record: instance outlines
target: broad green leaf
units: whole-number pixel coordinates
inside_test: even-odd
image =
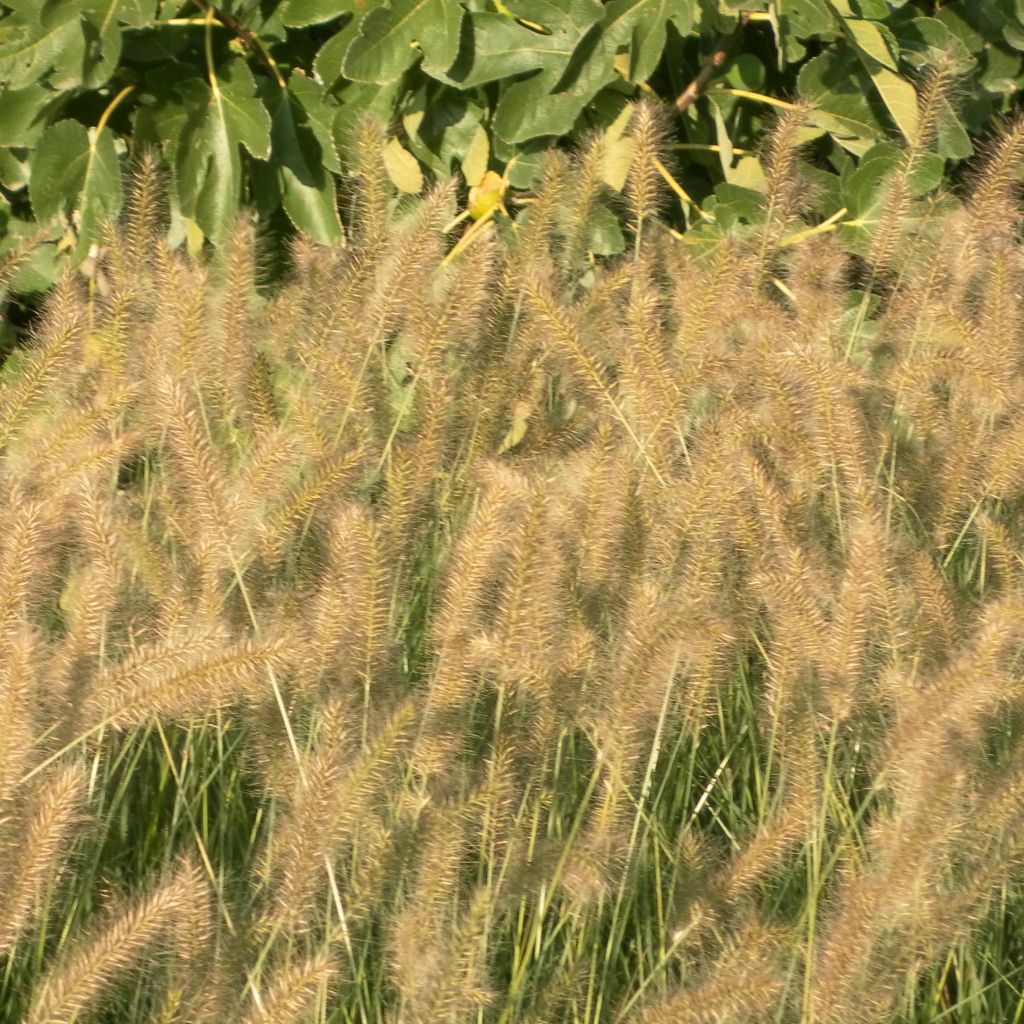
[[[884,67],[894,72],[898,71],[896,59],[890,47],[878,25],[870,21],[859,19],[845,19],[844,23],[858,48],[865,54]]]
[[[63,120],[50,127],[43,136],[35,152],[29,184],[29,193],[34,212],[39,220],[47,220],[62,212],[72,212],[78,236],[75,252],[76,263],[84,259],[103,222],[117,213],[121,203],[121,175],[112,132],[106,127],[97,132],[73,120]]]
[[[423,53],[425,70],[432,67],[442,72],[448,69],[455,59],[458,51],[463,10],[457,0],[393,0],[390,6],[369,11],[359,23],[359,32],[348,48],[343,63],[343,74],[353,81],[382,84],[396,80],[417,58],[419,50]]]
[[[797,81],[799,95],[814,101],[815,109],[811,116],[812,123],[818,123],[840,139],[861,138],[873,141],[886,136],[886,113],[873,87],[873,82],[856,51],[843,40],[807,62],[800,70]]]
[[[382,6],[381,0],[285,0],[283,15],[283,25],[290,27],[303,27],[329,21],[344,14],[363,13],[377,6]]]
[[[911,83],[886,67],[876,67],[868,70],[873,83],[895,122],[910,144],[916,144],[918,137],[918,100],[916,91]]]
[[[58,95],[54,92],[39,85],[31,85],[21,89],[0,89],[0,146],[28,147],[35,144],[45,127],[45,105]]]
[[[975,67],[977,62],[962,40],[937,18],[919,17],[899,25],[897,35],[903,57],[917,66],[952,63],[953,69],[958,73],[967,73]]]
[[[548,31],[584,31],[603,17],[604,9],[599,0],[566,0],[562,2],[555,0],[506,0],[505,5],[516,17],[539,26]]]
[[[337,108],[334,104],[328,104],[325,97],[325,90],[322,85],[295,71],[288,82],[288,89],[302,106],[305,112],[308,126],[319,144],[321,150],[320,157],[325,168],[335,173],[341,173],[341,166],[336,149],[332,130]]]
[[[269,82],[264,90],[264,98],[271,113],[271,168],[277,173],[282,206],[294,226],[320,243],[339,246],[344,238],[338,211],[334,177],[326,168],[321,143],[310,126],[308,115],[292,83],[299,81],[299,76],[294,76],[287,89],[283,90]]]
[[[631,34],[645,16],[656,15],[664,20],[683,0],[614,0],[604,10],[602,21],[588,26],[579,23],[568,27],[565,21],[553,36],[560,36],[573,51],[567,64],[546,68],[528,79],[510,84],[502,93],[495,112],[494,129],[497,136],[507,143],[514,144],[549,135],[562,136],[570,133],[578,117],[604,87],[620,78],[614,62],[618,48],[629,43]]]
[[[505,167],[510,187],[517,189],[529,189],[535,186],[546,165],[549,149],[542,140],[534,140],[517,149],[515,154],[517,158],[516,163],[510,167]]]
[[[134,0],[82,0],[82,31],[87,43],[85,65],[84,84],[91,88],[97,88],[109,79],[119,63],[122,50],[121,22],[127,18],[130,22],[139,15],[139,4]]]
[[[646,82],[654,72],[665,48],[667,24],[670,20],[683,24],[692,23],[693,4],[689,0],[635,0],[618,0],[623,6],[620,24],[622,29],[607,20],[612,11],[606,12],[605,31],[613,31],[616,35],[630,24],[630,82]],[[614,8],[614,2],[608,8]]]
[[[989,92],[1009,95],[1015,93],[1019,88],[1017,80],[1021,70],[1021,54],[1012,50],[1002,42],[987,44],[983,56],[983,68],[980,78],[981,85]]]
[[[181,100],[179,91],[171,95],[161,97],[161,101],[152,105],[145,105],[140,107],[136,116],[133,143],[138,147],[153,145],[160,149],[169,165],[175,166],[178,145],[182,132],[189,120],[189,115]]]
[[[578,40],[560,31],[544,34],[531,30],[501,14],[485,13],[467,15],[466,40],[457,59],[446,75],[435,76],[441,80],[463,89],[473,88],[487,82],[505,79],[540,69],[564,69]]]
[[[28,183],[29,167],[27,160],[17,158],[9,149],[0,148],[0,184],[11,191],[15,191],[23,187]]]
[[[176,180],[183,214],[195,219],[207,237],[217,245],[224,241],[234,222],[240,197],[242,167],[239,146],[243,146],[254,156],[266,160],[270,150],[270,116],[255,95],[255,83],[244,61],[236,58],[219,68],[212,86],[197,79],[184,83],[181,92],[189,115],[177,147]]]
[[[80,25],[80,8],[75,2],[48,7],[45,18],[40,21],[32,20],[14,15],[0,23],[0,82],[10,88],[23,88],[33,84],[59,65],[65,70],[60,76],[64,82],[69,63],[73,66],[83,49]],[[77,84],[81,79],[80,60],[77,73],[68,84]]]
[[[15,274],[8,284],[9,290],[16,294],[43,292],[56,283],[66,262],[57,251],[56,241],[49,241],[33,246],[25,263],[20,264]],[[25,236],[38,227],[34,223],[26,222],[23,227]],[[11,237],[11,226],[8,226],[4,243]],[[5,252],[8,248],[2,245],[0,252]]]
[[[1013,48],[1017,50],[1024,51],[1024,27],[1015,23],[1007,23],[1002,30],[1005,41]]]
[[[937,122],[935,147],[939,155],[945,159],[961,160],[973,156],[974,148],[969,135],[962,125],[959,115],[947,98],[940,101]]]
[[[912,154],[890,142],[883,142],[874,146],[864,154],[858,167],[846,180],[874,182],[902,170],[906,170],[908,187],[913,198],[920,197],[938,186],[943,179],[944,161],[937,154],[925,151]]]
[[[73,120],[62,120],[49,127],[36,150],[29,193],[35,215],[41,221],[49,220],[67,207],[79,195],[84,177],[83,155],[89,153],[90,145],[87,130],[81,123]]]
[[[156,14],[157,0],[123,0],[118,13],[119,18],[124,25],[133,28],[142,28],[152,23]]]
[[[734,154],[732,141],[719,104],[712,97],[710,104],[715,124],[716,138],[719,149],[719,155],[724,177],[729,180]]]
[[[624,251],[625,242],[619,218],[605,204],[598,204],[592,210],[587,222],[587,248],[596,255],[616,255]]]
[[[832,31],[836,26],[837,19],[825,0],[779,0],[779,10],[784,28],[802,38],[823,35]]]
[[[343,166],[353,166],[353,145],[360,123],[364,117],[372,117],[383,123],[387,123],[393,112],[400,90],[401,83],[397,81],[383,86],[359,83],[349,83],[339,93],[340,106],[334,116],[332,131],[336,149]]]
[[[495,132],[508,143],[517,143],[547,135],[563,136],[570,133],[576,120],[592,98],[590,90],[576,90],[554,93],[559,77],[558,69],[552,72],[541,72],[524,81],[513,83],[503,92],[496,109],[494,121]],[[603,85],[617,77],[617,72],[609,66],[609,71]]]
[[[879,20],[884,19],[889,16],[890,12],[889,8],[885,0],[853,0],[853,4],[856,11],[862,18],[875,19]]]
[[[714,191],[715,202],[712,208],[716,220],[721,227],[728,231],[740,225],[758,225],[763,223],[766,210],[766,200],[763,192],[727,183],[717,185]]]
[[[617,191],[621,191],[624,187],[633,158],[633,141],[627,136],[616,138],[606,138],[602,157],[601,180]]]
[[[313,70],[323,84],[329,88],[341,77],[344,60],[349,47],[359,33],[360,20],[354,17],[337,32],[320,48],[313,62]]]
[[[486,116],[486,110],[481,104],[453,90],[438,90],[424,82],[422,86],[408,97],[401,111],[402,125],[408,137],[408,147],[422,163],[440,177],[447,177],[452,171],[454,164],[464,159]]]
[[[667,22],[691,7],[689,0],[612,0],[606,6],[598,37],[591,53],[581,62],[582,46],[572,63],[582,63],[582,69],[567,72],[582,91],[593,90],[592,95],[608,81],[607,70],[611,66],[619,47],[630,45],[630,79],[634,82],[644,81],[653,73],[665,44]]]

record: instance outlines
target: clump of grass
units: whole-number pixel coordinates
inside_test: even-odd
[[[588,209],[615,198],[599,178],[600,141],[577,160],[553,153],[526,216],[447,258],[454,188],[398,199],[383,182],[380,131],[360,128],[348,246],[334,251],[299,242],[289,280],[271,292],[261,286],[259,248],[242,220],[217,263],[190,259],[163,244],[160,170],[149,157],[137,166],[124,222],[108,226],[103,290],[60,282],[30,344],[0,378],[0,701],[0,1020],[427,1022],[895,1021],[1012,1019],[1019,902],[1024,533],[1024,365],[1020,358],[1022,252],[1013,225],[1022,128],[1009,125],[978,171],[962,212],[909,217],[914,149],[894,168],[888,207],[863,257],[850,258],[821,230],[792,241],[800,207],[800,108],[781,119],[764,150],[771,195],[764,231],[700,250],[661,227],[660,115],[645,105],[633,123],[635,163],[623,192],[634,244],[616,260],[586,252]]]

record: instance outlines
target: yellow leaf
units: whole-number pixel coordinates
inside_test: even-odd
[[[627,103],[605,131],[605,135],[606,139],[614,141],[622,137],[627,127],[635,108],[632,103]]]
[[[617,191],[621,191],[625,183],[633,157],[633,141],[627,137],[613,139],[606,137],[602,163],[601,180]]]
[[[204,240],[204,235],[202,230],[196,221],[191,218],[185,218],[186,247],[189,254],[192,258],[196,258],[201,254]]]
[[[470,189],[468,200],[468,209],[473,220],[479,220],[500,203],[504,194],[505,188],[505,182],[502,176],[493,171],[487,171],[482,177],[478,185]]]
[[[504,437],[498,449],[499,454],[512,449],[519,445],[525,437],[528,427],[528,420],[535,408],[534,403],[520,399],[514,404],[512,412],[512,425]]]
[[[765,191],[767,187],[767,181],[762,167],[758,159],[753,156],[742,156],[735,167],[731,168],[727,176],[727,181],[731,184],[755,190],[761,192]]]
[[[487,170],[490,151],[488,135],[484,126],[480,124],[473,138],[461,163],[462,171],[467,184],[471,186],[479,185]]]
[[[388,176],[394,185],[401,191],[409,193],[419,193],[423,186],[423,176],[418,162],[414,156],[401,146],[397,139],[391,139],[384,149],[383,158]]]

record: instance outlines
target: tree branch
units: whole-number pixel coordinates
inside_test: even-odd
[[[725,61],[732,47],[750,18],[749,12],[741,12],[738,16],[737,23],[733,30],[719,39],[714,50],[704,63],[697,75],[675,100],[675,108],[682,113],[698,99],[707,83]]]

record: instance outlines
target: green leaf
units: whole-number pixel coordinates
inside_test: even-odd
[[[688,0],[612,0],[606,6],[604,15],[600,23],[600,34],[586,65],[596,68],[594,72],[588,72],[586,68],[576,76],[582,87],[597,90],[608,81],[606,70],[611,67],[619,47],[630,45],[630,80],[634,82],[644,81],[653,73],[665,45],[667,22],[682,15],[692,7]]]
[[[373,117],[386,124],[392,115],[400,90],[401,83],[397,81],[383,86],[359,83],[348,83],[339,95],[340,106],[334,116],[332,131],[335,147],[343,166],[352,167],[354,154],[353,145],[360,121],[365,117]]]
[[[454,90],[444,89],[439,92],[425,82],[416,92],[409,95],[402,109],[402,125],[408,137],[408,146],[421,162],[439,176],[446,177],[451,173],[453,163],[462,159],[469,150],[486,116],[485,107]]]
[[[334,142],[333,125],[337,110],[335,105],[327,103],[325,96],[326,90],[322,85],[295,71],[288,82],[288,90],[301,105],[306,115],[308,127],[320,146],[320,157],[325,168],[337,174],[341,174],[341,165]]]
[[[918,100],[916,91],[911,83],[886,67],[876,67],[868,70],[874,85],[897,125],[911,145],[916,144],[918,137]]]
[[[876,182],[904,168],[907,172],[907,184],[913,198],[920,197],[938,186],[943,178],[944,160],[936,154],[928,151],[912,153],[886,141],[874,146],[863,155],[859,167],[846,179],[858,182],[869,181],[873,189]],[[857,199],[854,205],[848,206],[851,211],[855,210]]]
[[[61,75],[62,81],[67,79],[66,71],[71,71],[71,80],[66,84],[76,84],[81,81],[80,60],[83,48],[80,26],[80,8],[76,3],[71,2],[47,8],[40,20],[29,20],[16,14],[0,22],[0,82],[12,89],[23,88],[35,83],[59,65],[66,72]],[[76,57],[80,68],[75,71]]]
[[[894,72],[899,71],[893,50],[883,34],[879,26],[870,21],[859,19],[845,19],[844,23],[858,49],[878,63]]]
[[[642,15],[655,11],[661,15],[679,5],[668,0],[615,0],[604,9],[602,21],[588,25],[563,21],[555,33],[572,49],[572,56],[564,66],[556,65],[544,69],[529,79],[513,83],[504,90],[495,111],[494,130],[498,137],[507,143],[514,144],[549,135],[562,136],[570,133],[578,117],[604,87],[621,79],[614,63],[618,47],[629,43],[631,31],[638,26]]]
[[[72,120],[63,120],[49,127],[36,150],[29,185],[29,195],[37,219],[47,220],[62,212],[72,212],[79,236],[74,255],[76,263],[84,259],[103,222],[118,212],[122,198],[120,170],[112,133],[106,126],[98,132]]]
[[[19,90],[7,89],[0,90],[0,146],[28,147],[34,145],[43,131],[45,124],[45,105],[56,96],[54,92],[39,85],[31,85]]]
[[[597,255],[616,255],[624,251],[625,242],[619,218],[606,205],[600,204],[593,208],[587,224],[587,248]]]
[[[119,18],[125,26],[137,29],[146,27],[153,22],[156,15],[157,0],[123,0],[119,12]]]
[[[936,129],[936,149],[938,154],[945,159],[961,160],[973,156],[974,148],[969,135],[962,125],[958,114],[948,99],[943,98],[939,104]]]
[[[35,216],[40,220],[49,220],[75,200],[81,189],[83,178],[82,155],[90,149],[87,129],[79,122],[72,120],[62,120],[49,127],[35,154],[29,193]]]
[[[848,139],[860,138],[873,141],[885,136],[885,111],[873,87],[873,82],[856,51],[843,40],[805,63],[799,72],[797,84],[799,94],[814,101],[815,108],[811,115],[811,121],[825,128],[844,145]]]
[[[857,12],[863,18],[876,19],[880,20],[888,17],[890,12],[886,0],[854,0],[854,6]]]
[[[564,69],[577,41],[562,32],[546,34],[534,31],[500,14],[483,12],[467,15],[466,40],[457,59],[446,75],[435,76],[461,89],[469,89],[488,82],[506,79],[522,74],[543,69]]]
[[[495,111],[494,130],[507,143],[519,143],[546,135],[562,136],[570,133],[576,120],[593,97],[590,89],[552,93],[558,83],[559,73],[557,69],[552,72],[541,72],[524,81],[513,83],[503,93]],[[611,69],[602,85],[616,78],[618,73]]]
[[[1019,88],[1017,80],[1021,70],[1021,55],[1000,42],[986,44],[983,59],[983,68],[980,80],[981,84],[988,92],[1009,95],[1015,93]]]
[[[380,6],[380,0],[341,0],[285,0],[283,19],[284,25],[290,27],[300,27],[327,22],[344,14],[361,13],[373,6]]]
[[[757,225],[763,222],[766,210],[766,200],[763,192],[727,183],[717,185],[714,191],[716,202],[713,207],[714,216],[721,227],[728,231],[742,224]]]
[[[540,26],[548,31],[572,31],[581,32],[597,22],[603,17],[604,9],[599,0],[540,0],[506,0],[505,5],[516,17]]]
[[[692,23],[693,4],[687,0],[618,0],[623,5],[620,20],[614,27],[608,20],[611,10],[606,15],[604,31],[623,32],[629,24],[630,64],[630,82],[646,82],[655,71],[665,48],[668,22],[672,20],[679,24]]]
[[[442,72],[451,66],[457,56],[463,11],[457,0],[393,0],[390,7],[371,10],[361,20],[358,34],[349,47],[344,59],[343,74],[353,81],[382,84],[396,80],[417,58],[419,50],[423,53],[425,70],[432,67]]]
[[[313,63],[313,71],[329,89],[342,74],[342,68],[347,50],[359,33],[360,21],[354,18],[347,23],[328,40],[317,53]]]
[[[126,18],[133,20],[141,14],[138,3],[133,0],[83,0],[82,7],[83,20],[82,29],[87,45],[83,83],[90,88],[97,88],[102,85],[112,76],[121,58],[122,46],[121,22]]]
[[[833,31],[836,26],[836,17],[824,0],[780,0],[779,5],[781,18],[785,30],[801,38],[807,38],[824,35]]]
[[[286,90],[268,82],[264,93],[277,93],[266,98],[271,112],[271,167],[277,172],[282,206],[295,227],[319,242],[331,245],[341,245],[344,236],[338,212],[334,177],[326,170],[321,142],[310,126],[309,118],[301,99],[302,85],[297,92],[293,85],[301,79],[294,75]]]
[[[206,236],[217,245],[224,241],[233,224],[240,198],[242,166],[239,145],[243,146],[254,156],[265,160],[270,152],[270,116],[255,95],[255,83],[244,61],[234,58],[219,69],[212,87],[197,79],[186,82],[181,89],[188,115],[177,149],[176,178],[182,213],[195,219]]]
[[[903,57],[916,66],[934,65],[951,63],[954,71],[967,74],[978,63],[960,37],[951,32],[948,27],[936,18],[919,17],[899,26],[897,36]]]
[[[0,184],[11,191],[15,191],[25,186],[28,181],[29,162],[18,158],[8,149],[0,148]]]

